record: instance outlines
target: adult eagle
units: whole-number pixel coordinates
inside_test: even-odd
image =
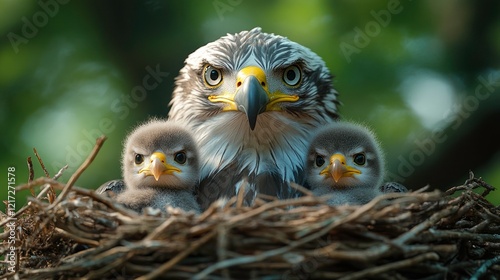
[[[338,118],[338,107],[337,94],[332,85],[332,77],[323,60],[309,49],[282,36],[262,32],[259,27],[251,30],[225,36],[198,49],[188,56],[176,80],[176,86],[170,103],[169,120],[183,120],[189,124],[199,148],[200,168],[200,181],[197,191],[198,199],[203,209],[218,198],[235,196],[244,185],[246,203],[251,203],[258,193],[275,196],[284,199],[297,196],[297,191],[290,186],[290,182],[304,183],[304,164],[306,160],[308,144],[313,130]]]

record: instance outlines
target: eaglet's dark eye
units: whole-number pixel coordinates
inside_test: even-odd
[[[318,155],[316,155],[315,163],[317,167],[320,167],[324,165],[325,161],[323,157],[324,156]]]
[[[300,83],[301,79],[301,71],[299,67],[294,65],[293,65],[286,68],[283,73],[283,81],[289,86],[296,86]]]
[[[144,156],[140,154],[136,154],[134,158],[135,165],[136,164],[141,164],[144,160]]]
[[[364,154],[362,153],[358,153],[360,154],[355,154],[353,157],[354,163],[356,163],[358,165],[364,165],[366,162],[366,158]]]
[[[187,158],[186,153],[183,151],[175,153],[174,158],[175,161],[180,164],[184,164],[186,162]]]
[[[205,66],[204,75],[204,79],[207,85],[214,87],[220,84],[222,80],[222,74],[220,70],[210,65],[206,65],[208,66]]]

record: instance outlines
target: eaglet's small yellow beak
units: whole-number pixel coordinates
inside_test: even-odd
[[[268,87],[267,78],[262,68],[255,66],[248,66],[238,72],[236,82],[236,92],[217,95],[212,95],[208,97],[209,101],[214,102],[223,102],[229,104],[222,110],[227,111],[240,111],[246,113],[252,131],[255,127],[258,115],[267,111],[277,111],[282,109],[278,104],[280,102],[294,102],[299,99],[299,95],[293,95],[285,94],[279,91],[271,93]]]
[[[356,174],[361,174],[361,171],[357,169],[346,164],[346,159],[344,155],[338,153],[330,156],[330,164],[320,172],[321,175],[326,176],[331,176],[336,183],[343,177],[352,177]]]
[[[145,173],[146,176],[154,176],[155,180],[158,181],[161,175],[168,174],[172,174],[175,172],[181,172],[181,170],[167,163],[165,154],[161,152],[156,152],[151,155],[149,160],[149,164],[145,167],[139,170],[139,173]]]

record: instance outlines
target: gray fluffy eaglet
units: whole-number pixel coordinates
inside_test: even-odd
[[[352,123],[338,122],[318,130],[311,142],[308,154],[307,167],[307,181],[313,193],[319,196],[328,194],[333,196],[326,202],[331,205],[352,204],[364,204],[383,193],[380,188],[384,173],[384,155],[373,133],[366,127]]]
[[[122,156],[122,170],[124,181],[124,190],[120,190],[120,187],[112,186],[108,188],[113,191],[117,191],[116,201],[138,212],[147,207],[157,208],[165,212],[168,206],[185,210],[199,212],[199,206],[193,194],[194,187],[198,181],[198,162],[197,147],[190,133],[181,125],[174,122],[154,119],[135,128],[126,139]]]
[[[193,134],[200,150],[200,183],[197,193],[203,208],[219,198],[233,196],[245,185],[245,201],[250,205],[258,193],[276,196],[281,199],[298,196],[297,192],[290,186],[289,182],[304,183],[304,165],[308,141],[311,131],[338,118],[338,107],[337,94],[332,85],[332,77],[323,60],[309,49],[279,35],[263,33],[259,27],[251,30],[225,36],[198,49],[188,57],[176,80],[176,85],[170,105],[169,119],[187,121],[193,128]]]

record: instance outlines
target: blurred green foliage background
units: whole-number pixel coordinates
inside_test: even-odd
[[[44,175],[31,149],[36,147],[52,177],[65,163],[70,165],[61,180],[65,182],[89,154],[98,136],[104,134],[109,138],[97,157],[76,184],[88,188],[96,188],[105,181],[121,177],[120,170],[121,141],[132,127],[152,116],[166,116],[174,81],[186,57],[197,48],[224,35],[261,26],[265,32],[279,34],[308,47],[323,58],[335,77],[334,83],[342,100],[341,114],[344,119],[365,123],[375,130],[386,152],[388,180],[398,181],[415,190],[428,184],[433,188],[445,189],[464,182],[470,170],[496,187],[500,187],[500,145],[497,137],[500,119],[500,1],[429,0],[423,1],[384,0],[380,1],[252,1],[244,0],[166,1],[153,0],[139,1],[0,0],[0,126],[2,134],[0,142],[2,190],[0,199],[5,200],[7,196],[7,167],[16,167],[16,185],[28,181],[27,157],[33,157],[36,178]],[[156,86],[141,93],[144,78],[156,71]],[[500,190],[488,197],[496,204],[500,204]],[[25,203],[24,192],[17,195],[17,209]]]

